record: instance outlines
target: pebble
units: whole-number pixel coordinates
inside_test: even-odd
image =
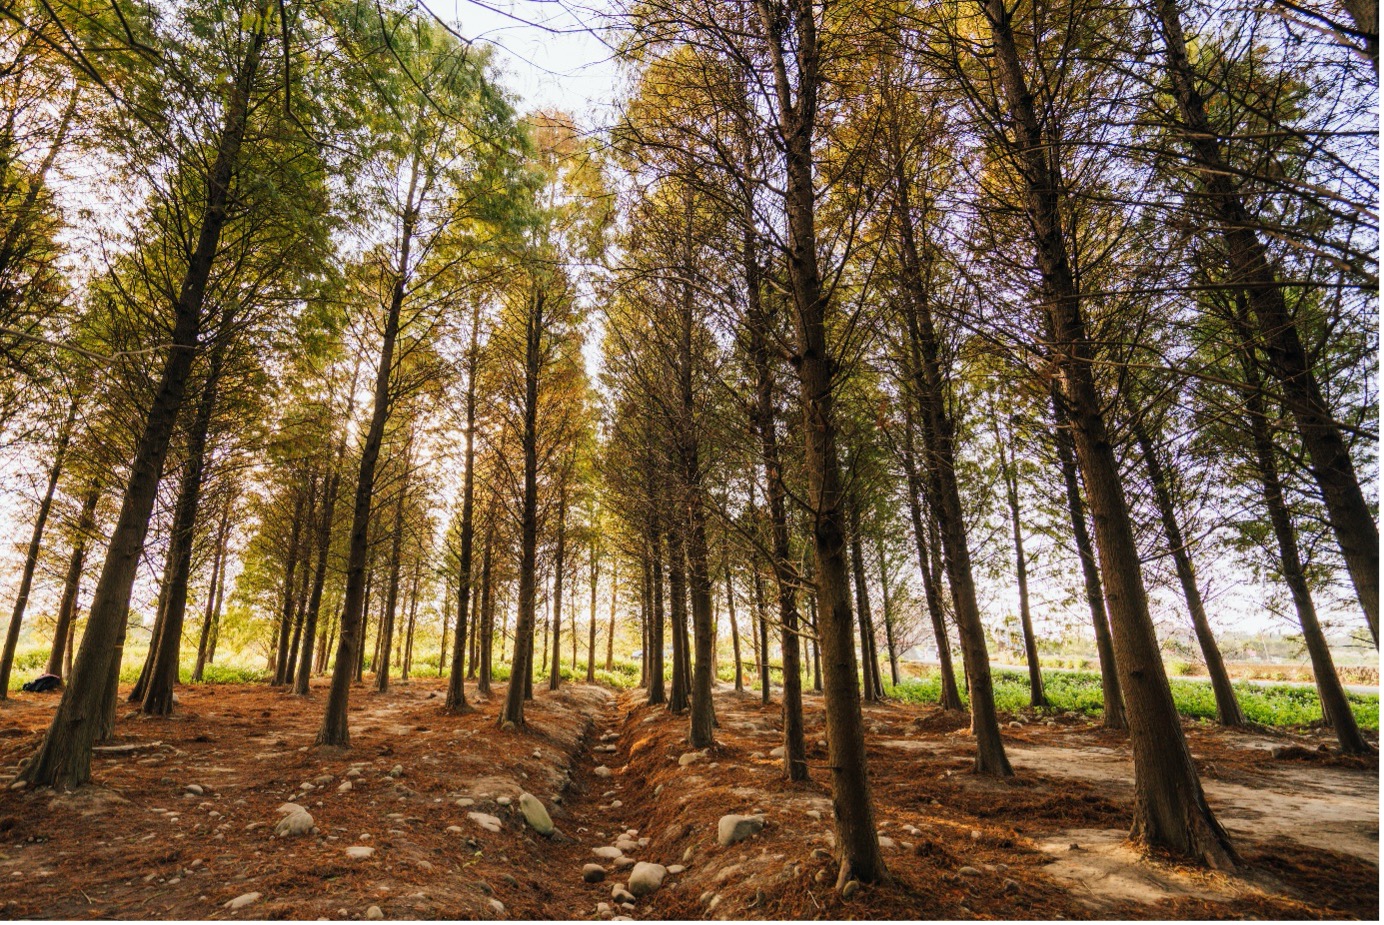
[[[379,906],[371,905],[366,911],[366,918],[370,920],[380,920],[384,918],[383,912]]]
[[[982,876],[982,872],[978,869],[972,866],[963,866],[956,871],[958,875],[966,877],[978,877]]]
[[[372,856],[376,850],[372,847],[368,846],[350,846],[345,849],[345,852],[348,857],[354,859],[366,859]]]
[[[810,856],[813,860],[830,860],[832,856],[831,852],[821,847],[812,849]]]
[[[582,871],[583,880],[588,883],[595,883],[603,881],[606,876],[606,871],[600,864],[588,863],[583,866]]]
[[[674,875],[682,874],[687,868],[681,864],[675,864],[667,866],[667,874]]]
[[[703,759],[705,756],[703,752],[693,751],[681,755],[678,759],[678,766],[684,767]]]
[[[777,746],[769,752],[770,757],[778,759],[782,758],[786,755],[786,750],[784,746]]]
[[[878,839],[878,843],[881,848],[892,849],[899,847],[893,838],[886,836],[880,836]]]
[[[205,793],[204,788],[197,784],[187,784],[184,789],[187,793],[199,796],[203,795]]]
[[[612,776],[612,773],[611,769],[603,765],[594,768],[593,772],[597,777],[608,778]]]
[[[506,807],[512,805],[512,799],[507,796],[500,796],[496,801],[498,805]]]
[[[860,890],[860,883],[854,879],[846,882],[842,888],[842,897],[845,899],[850,899]]]
[[[223,904],[225,908],[234,910],[242,908],[259,900],[262,895],[260,892],[250,892],[236,897]]]
[[[814,809],[806,811],[805,815],[810,818],[819,821],[822,819],[822,814],[819,810]]]
[[[477,802],[473,799],[466,796],[455,801],[455,805],[460,808],[467,808],[474,805]]]
[[[451,825],[446,828],[446,832],[453,834],[461,834],[463,830],[460,826],[456,825]]]
[[[293,837],[311,833],[315,827],[313,817],[302,806],[292,803],[285,803],[279,807],[279,811],[283,816],[275,827],[275,835],[281,837]]]
[[[623,852],[618,848],[610,846],[605,846],[592,849],[595,856],[609,860],[613,860],[622,856]]]
[[[356,778],[360,777],[361,773],[359,768],[352,767],[347,771],[345,776],[348,778]]]
[[[489,814],[478,812],[468,812],[467,818],[489,832],[497,833],[501,832],[502,822],[498,817]]]
[[[500,900],[491,898],[488,903],[491,910],[497,915],[504,915],[506,909]]]
[[[403,774],[403,769],[402,765],[396,765],[389,771],[389,776],[392,778],[400,778]]]
[[[614,866],[618,869],[627,869],[636,865],[635,859],[626,856],[622,856],[614,859]]]
[[[352,780],[345,780],[337,788],[338,792],[350,792],[353,788]]]
[[[1018,892],[1019,886],[1018,882],[1007,877],[1003,882],[1002,887],[1002,891],[1006,893]]]

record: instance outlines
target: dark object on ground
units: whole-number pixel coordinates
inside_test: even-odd
[[[49,673],[45,673],[22,686],[22,690],[28,692],[48,692],[57,690],[62,687],[62,681],[60,677]]]

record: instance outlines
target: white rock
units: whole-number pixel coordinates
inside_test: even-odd
[[[184,789],[187,793],[199,796],[203,795],[205,793],[204,788],[197,784],[187,784]]]
[[[786,753],[785,746],[778,746],[770,751],[770,757],[778,759],[784,757]]]
[[[613,860],[622,856],[623,852],[619,848],[608,846],[598,847],[593,849],[593,854],[600,858],[608,860]]]
[[[380,920],[384,918],[383,913],[379,906],[371,905],[366,912],[366,918],[370,920]]]
[[[349,792],[353,789],[352,780],[344,780],[337,788],[338,792]]]
[[[630,874],[628,889],[636,897],[641,897],[651,894],[661,886],[667,870],[663,865],[647,862],[638,862],[634,867]]]
[[[549,814],[541,802],[531,794],[525,792],[520,794],[519,807],[529,825],[542,836],[551,836],[555,829]]]
[[[489,832],[496,833],[500,833],[502,826],[502,822],[499,818],[489,814],[478,812],[468,812],[467,818]]]
[[[671,875],[677,875],[683,873],[686,869],[685,865],[679,864],[667,866],[667,873]]]
[[[361,860],[370,858],[375,852],[375,848],[368,846],[350,846],[345,849],[345,853],[349,858]]]
[[[700,760],[705,757],[704,752],[692,751],[681,755],[678,760],[678,766],[684,767]]]
[[[505,908],[502,902],[497,899],[491,898],[488,903],[490,909],[498,916],[502,916],[505,912]]]
[[[260,892],[250,892],[236,897],[223,904],[224,908],[235,910],[242,908],[259,900],[262,895]]]
[[[718,843],[723,846],[731,845],[744,840],[762,831],[765,819],[761,816],[747,816],[728,814],[720,818],[718,825]]]
[[[311,833],[315,826],[313,818],[304,808],[296,804],[285,803],[278,810],[284,815],[275,826],[275,834],[279,837],[293,837]]]
[[[611,777],[612,773],[611,769],[603,765],[594,768],[593,772],[597,777],[607,778]]]

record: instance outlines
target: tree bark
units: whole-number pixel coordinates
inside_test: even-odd
[[[735,594],[730,565],[728,558],[725,564],[726,593],[729,618],[731,629],[735,669],[734,683],[736,692],[740,693],[744,691],[743,672],[740,639],[735,610]]]
[[[481,577],[481,619],[477,652],[478,658],[473,659],[473,664],[479,663],[477,678],[477,693],[488,697],[491,692],[493,637],[494,619],[492,573],[492,559],[494,535],[493,514],[488,521],[482,556]]]
[[[476,385],[479,357],[480,302],[477,301],[471,316],[471,334],[467,364],[467,387],[465,403],[465,439],[462,507],[458,561],[457,626],[453,657],[453,670],[449,678],[445,709],[452,713],[467,710],[464,667],[466,652],[468,619],[471,600],[471,581],[474,531],[475,453],[476,404],[477,394]]]
[[[394,639],[394,632],[398,607],[401,570],[402,541],[404,530],[404,507],[409,478],[410,454],[406,451],[404,459],[404,472],[395,503],[385,607],[380,619],[378,632],[379,646],[379,657],[373,666],[376,690],[382,693],[388,690]]]
[[[554,594],[552,616],[552,658],[549,682],[549,689],[554,691],[559,689],[561,681],[561,617],[566,561],[567,474],[560,478],[557,534],[555,556]]]
[[[1045,694],[1035,635],[1033,630],[1028,587],[1027,562],[1023,542],[1021,514],[1018,491],[1018,475],[1011,430],[1007,442],[1001,434],[998,423],[998,412],[992,408],[995,433],[1010,515],[1016,561],[1016,578],[1018,586],[1021,624],[1030,683],[1030,705],[1036,708],[1048,706],[1048,701]]]

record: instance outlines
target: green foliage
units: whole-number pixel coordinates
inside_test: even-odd
[[[1234,686],[1247,721],[1263,725],[1283,727],[1305,726],[1319,722],[1322,715],[1315,687],[1291,685],[1263,685],[1241,682]],[[1078,712],[1094,716],[1103,711],[1103,693],[1098,672],[1046,672],[1044,676],[1046,692],[1052,707],[1042,713]],[[1214,694],[1209,682],[1175,679],[1170,682],[1175,703],[1181,715],[1214,721],[1216,714]],[[999,669],[993,672],[997,710],[1008,712],[1022,712],[1030,710],[1027,674]],[[940,676],[935,669],[929,669],[921,679],[907,681],[889,690],[889,695],[911,703],[936,703],[940,693]],[[1379,697],[1375,694],[1347,694],[1361,729],[1377,731],[1379,727]],[[958,686],[965,700],[964,680],[958,675]]]

